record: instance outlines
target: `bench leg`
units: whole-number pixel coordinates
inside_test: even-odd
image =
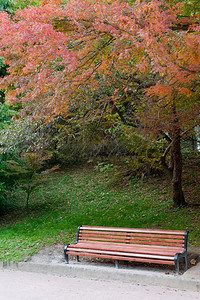
[[[119,266],[119,260],[115,260],[115,266],[118,270]]]
[[[64,249],[64,255],[66,264],[70,263],[68,261],[68,254],[66,253],[67,251],[67,246],[69,245],[66,245]]]
[[[76,262],[80,262],[79,257],[77,254],[76,258]]]
[[[65,252],[65,263],[68,264],[69,263],[68,258],[68,256]]]
[[[175,263],[175,269],[177,274],[179,274],[179,256],[180,255],[176,254],[174,259]]]

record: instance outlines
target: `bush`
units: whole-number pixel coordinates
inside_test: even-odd
[[[10,203],[9,199],[10,189],[7,188],[5,183],[4,182],[0,182],[0,215],[2,215],[11,210],[15,208],[14,207],[13,203]]]
[[[13,160],[17,160],[17,155],[13,153],[8,153],[4,154],[0,154],[0,214],[2,214],[9,210],[13,209],[14,207],[13,203],[14,199],[13,192],[15,188],[16,182],[18,179],[19,181],[20,176],[19,174],[15,174],[11,172],[7,164],[11,159]]]

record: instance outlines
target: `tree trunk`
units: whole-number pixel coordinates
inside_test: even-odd
[[[181,142],[180,129],[176,126],[174,126],[172,141],[171,154],[172,154],[173,162],[173,167],[172,180],[173,202],[174,206],[177,207],[185,206],[186,204],[184,197],[184,194],[182,190],[182,163],[181,146]]]
[[[28,189],[27,193],[26,204],[26,210],[28,214],[29,212],[29,200],[31,192],[31,189]]]

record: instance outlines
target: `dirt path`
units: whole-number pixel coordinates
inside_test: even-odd
[[[31,273],[27,272],[6,270],[0,270],[0,300],[40,300],[44,299],[53,300],[61,300],[69,298],[75,300],[79,299],[84,300],[127,300],[131,299],[152,300],[188,300],[188,298],[193,300],[200,299],[200,294],[195,292],[181,291],[164,288],[134,285],[124,283],[93,280],[87,280],[75,278],[62,277],[45,274]]]

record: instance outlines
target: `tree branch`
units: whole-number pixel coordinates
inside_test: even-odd
[[[198,124],[196,124],[192,126],[180,134],[181,137],[188,133],[188,132],[197,126],[199,126],[200,124],[199,122]]]

